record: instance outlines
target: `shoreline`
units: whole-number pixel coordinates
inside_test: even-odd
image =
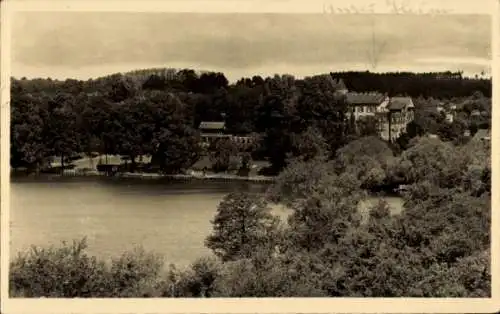
[[[229,174],[207,174],[203,175],[197,174],[161,174],[157,173],[129,172],[118,172],[112,175],[105,172],[93,171],[86,171],[84,172],[72,170],[66,170],[61,174],[51,173],[27,174],[21,172],[16,172],[11,170],[11,176],[28,177],[55,177],[59,178],[70,177],[105,177],[124,178],[147,179],[151,180],[156,179],[167,179],[181,181],[188,181],[192,180],[203,181],[237,181],[265,183],[271,183],[275,181],[277,177],[265,176],[241,176]]]
[[[53,179],[76,178],[102,178],[129,179],[158,181],[162,180],[176,182],[202,182],[206,181],[211,182],[227,183],[234,182],[242,182],[260,184],[270,184],[275,182],[278,177],[266,176],[250,176],[246,177],[229,174],[207,174],[203,175],[197,174],[167,174],[149,173],[137,172],[133,173],[129,172],[120,172],[110,175],[106,172],[90,171],[80,172],[82,171],[67,170],[62,174],[51,173],[27,174],[21,171],[17,173],[11,170],[11,177],[24,178],[40,178]],[[386,196],[401,197],[401,193],[405,189],[395,190],[383,190],[370,192],[371,195]]]

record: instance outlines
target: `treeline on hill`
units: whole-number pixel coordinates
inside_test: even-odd
[[[351,72],[326,74],[300,79],[285,75],[263,78],[259,76],[244,78],[231,85],[223,74],[211,72],[199,73],[192,70],[154,69],[113,75],[88,81],[70,80],[60,81],[48,79],[12,79],[11,96],[11,167],[25,168],[29,171],[37,171],[56,155],[64,166],[76,153],[90,155],[94,153],[126,156],[132,163],[133,172],[136,157],[150,155],[157,170],[167,173],[179,172],[189,168],[203,155],[207,154],[199,146],[200,136],[197,127],[201,121],[226,121],[227,131],[236,134],[256,134],[259,140],[255,146],[244,152],[228,143],[219,143],[216,151],[224,151],[213,158],[219,170],[227,169],[228,154],[250,154],[256,160],[268,160],[272,166],[266,174],[277,174],[286,166],[288,158],[325,146],[330,157],[334,156],[337,149],[357,138],[377,134],[375,121],[367,121],[356,128],[346,117],[347,105],[344,98],[338,91],[337,78],[344,78],[348,87],[356,91],[378,91],[383,93],[414,96],[417,107],[417,117],[393,148],[397,151],[407,148],[410,139],[428,133],[436,133],[447,141],[461,142],[464,129],[476,130],[489,127],[491,115],[491,80],[463,79],[459,73],[431,73],[427,74]],[[436,112],[434,105],[439,102],[459,103],[458,118],[451,124],[444,123],[444,115]],[[482,112],[481,116],[472,116],[474,110]]]
[[[419,97],[443,99],[448,99],[456,97],[466,97],[471,95],[477,91],[485,95],[491,96],[491,79],[483,79],[463,77],[461,72],[418,73],[407,72],[387,73],[353,72],[339,72],[331,74],[344,80],[348,89],[354,91],[360,92],[374,90],[385,92],[392,96],[402,95],[414,97]]]
[[[459,146],[435,138],[415,137],[400,155],[395,157],[386,143],[374,137],[362,137],[340,148],[331,161],[322,150],[292,159],[265,195],[238,193],[229,194],[222,200],[212,222],[213,230],[204,243],[215,254],[195,260],[188,268],[165,267],[165,262],[160,256],[140,250],[132,251],[111,261],[104,261],[87,255],[84,242],[49,248],[35,248],[12,259],[10,267],[10,295],[16,297],[322,297],[491,297],[490,243],[491,191],[491,148],[488,142],[472,141]],[[381,180],[386,176],[399,177],[410,184],[404,196],[404,208],[400,213],[392,212],[387,203],[382,200],[363,213],[358,205],[366,196],[362,183]],[[292,211],[286,222],[272,215],[268,206],[273,201],[289,206]]]

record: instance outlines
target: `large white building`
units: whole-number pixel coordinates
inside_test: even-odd
[[[346,96],[350,109],[350,115],[354,115],[355,121],[368,117],[372,117],[376,118],[378,122],[379,134],[381,138],[387,141],[395,141],[406,129],[407,124],[414,119],[414,105],[411,97],[390,97],[381,93],[375,92],[364,93],[348,92]]]

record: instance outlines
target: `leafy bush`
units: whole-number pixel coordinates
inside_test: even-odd
[[[63,242],[61,246],[57,247],[52,246],[47,248],[33,247],[26,253],[18,255],[10,264],[10,295],[14,297],[57,297],[68,298],[81,297],[85,298],[98,297],[144,297],[158,295],[157,291],[161,283],[159,279],[163,264],[160,258],[153,254],[147,253],[140,249],[135,250],[124,254],[110,263],[100,261],[86,253],[87,245],[86,239],[69,243]]]
[[[97,261],[95,257],[88,256],[85,251],[87,247],[86,239],[79,241],[75,241],[70,245],[65,243],[60,247],[54,247],[44,248],[32,247],[31,250],[24,254],[19,254],[17,258],[10,264],[10,294],[13,296],[28,297],[94,297],[102,295],[107,289],[106,284],[106,276],[107,271],[104,263]]]
[[[158,288],[161,284],[160,276],[162,272],[164,264],[160,256],[150,253],[145,252],[142,248],[137,248],[129,252],[125,252],[121,257],[112,260],[111,264],[108,271],[109,277],[109,291],[113,297],[158,297]]]
[[[171,265],[165,283],[162,294],[163,297],[213,297],[217,292],[215,282],[221,275],[223,267],[222,263],[217,259],[213,257],[205,257],[197,259],[187,270],[178,270],[175,265]]]

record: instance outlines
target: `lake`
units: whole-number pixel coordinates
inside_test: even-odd
[[[242,182],[174,182],[117,178],[70,177],[66,178],[13,178],[11,182],[11,209],[10,213],[11,227],[11,256],[34,245],[60,244],[62,240],[70,241],[86,237],[89,245],[88,252],[101,258],[108,258],[119,255],[135,246],[140,246],[163,255],[167,264],[187,265],[197,258],[212,253],[204,245],[204,239],[211,231],[211,221],[219,203],[226,194],[232,191],[243,190],[256,192],[265,190],[265,185]],[[401,199],[393,196],[386,199],[396,213],[402,208]],[[285,217],[290,211],[280,206],[276,206],[272,208],[275,214]]]

